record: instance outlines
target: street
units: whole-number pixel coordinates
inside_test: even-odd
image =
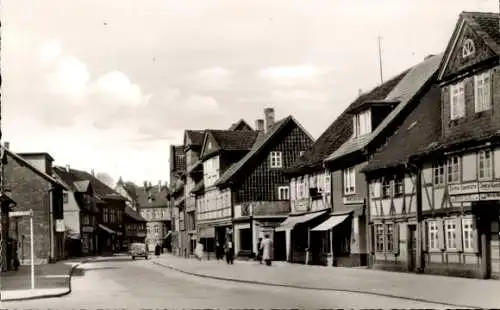
[[[72,279],[72,292],[65,297],[11,302],[2,302],[2,308],[43,308],[70,309],[123,308],[129,309],[162,308],[218,308],[222,309],[235,308],[293,308],[298,309],[344,308],[447,308],[439,304],[411,302],[403,299],[389,298],[372,295],[325,291],[307,290],[235,283],[231,282],[207,279],[183,274],[154,264],[149,260],[140,260],[132,261],[128,256],[102,258],[95,262],[84,264],[77,269]]]

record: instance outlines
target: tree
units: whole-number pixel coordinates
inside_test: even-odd
[[[115,187],[115,183],[113,179],[109,174],[102,172],[96,174],[96,178],[102,182],[106,185],[111,188],[113,188]]]

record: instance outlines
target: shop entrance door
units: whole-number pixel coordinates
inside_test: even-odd
[[[416,225],[414,224],[410,224],[412,225],[408,225],[408,241],[407,239],[408,247],[408,268],[411,272],[416,270],[417,254],[417,240]]]

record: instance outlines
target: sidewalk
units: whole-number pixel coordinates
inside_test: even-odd
[[[7,301],[31,299],[57,297],[65,295],[71,292],[71,274],[74,268],[83,262],[92,258],[80,258],[61,261],[51,264],[35,265],[35,289],[31,291],[31,271],[30,266],[20,266],[19,271],[9,271],[1,274],[0,288],[1,292],[1,301]]]
[[[441,304],[451,307],[476,308],[498,308],[500,304],[500,281],[461,278],[393,272],[367,269],[317,266],[308,266],[283,262],[275,262],[271,268],[253,261],[235,261],[234,265],[228,265],[223,261],[209,260],[198,261],[194,259],[187,259],[167,254],[153,259],[153,263],[189,274],[219,279],[258,284],[283,286],[310,289],[343,291],[378,295]]]

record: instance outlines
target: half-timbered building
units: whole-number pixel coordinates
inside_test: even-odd
[[[337,265],[351,266],[368,265],[368,239],[367,224],[369,217],[366,205],[368,193],[367,184],[362,170],[366,165],[369,158],[379,149],[417,104],[428,96],[442,56],[428,56],[424,61],[385,83],[387,92],[377,98],[362,101],[358,106],[348,110],[352,117],[352,137],[325,160],[325,164],[332,173],[332,191],[333,211],[338,220],[330,219],[330,226],[339,223],[346,223],[344,229],[336,230],[337,235],[333,239],[334,244],[333,248],[334,260]],[[335,255],[336,249],[340,255]]]
[[[183,248],[186,248],[187,238],[182,238],[184,234],[184,224],[184,182],[185,178],[186,162],[184,150],[184,145],[170,145],[170,155],[169,159],[170,163],[170,187],[167,196],[169,201],[169,205],[172,229],[171,240],[171,249],[174,254],[179,255],[183,255],[184,253]]]
[[[410,257],[415,261],[416,269],[424,272],[488,278],[498,278],[500,274],[499,225],[500,195],[500,84],[499,63],[500,47],[499,14],[493,13],[462,12],[444,54],[438,73],[438,81],[441,93],[440,120],[434,120],[434,126],[426,126],[414,135],[428,135],[429,128],[439,128],[439,133],[425,141],[423,149],[415,149],[406,166],[414,168],[416,210],[417,222],[402,230],[402,241],[411,242]],[[381,249],[384,237],[380,237],[379,245]],[[388,152],[394,153],[394,149],[389,145]],[[380,235],[385,234],[379,226]]]
[[[268,108],[264,110],[265,120],[256,120],[256,127],[259,134],[249,152],[239,161],[230,167],[220,178],[216,183],[217,188],[231,196],[228,202],[232,206],[234,230],[234,249],[238,257],[252,257],[257,251],[258,238],[268,234],[275,240],[274,260],[286,260],[285,238],[273,234],[274,230],[286,217],[290,210],[290,189],[287,177],[282,170],[288,168],[293,164],[301,153],[311,146],[314,140],[308,132],[291,115],[275,122],[274,109]]]

